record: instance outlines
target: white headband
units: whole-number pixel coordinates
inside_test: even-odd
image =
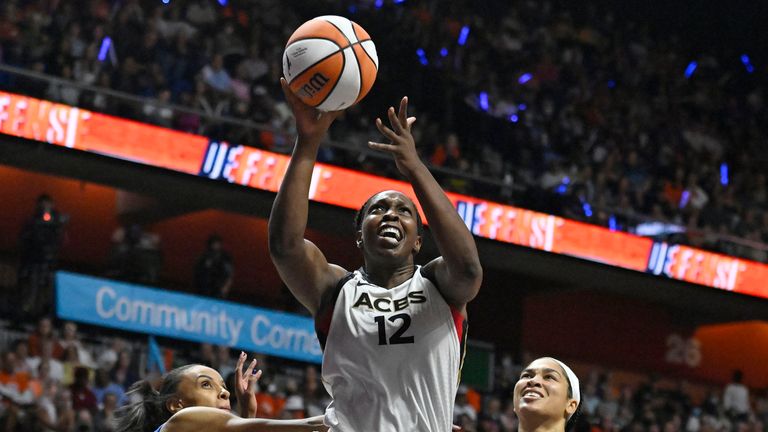
[[[566,365],[562,362],[556,359],[549,357],[553,360],[559,364],[565,372],[569,380],[572,392],[572,397],[576,400],[578,405],[580,402],[580,388],[579,381],[575,373]]]

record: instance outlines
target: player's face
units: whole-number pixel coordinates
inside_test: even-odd
[[[531,419],[561,419],[565,420],[576,410],[577,404],[575,400],[568,397],[569,386],[566,374],[557,362],[548,358],[540,358],[531,363],[521,374],[519,379],[514,388],[514,410],[521,419],[527,417]]]
[[[413,202],[405,195],[396,191],[384,191],[374,196],[364,211],[360,233],[361,247],[367,252],[377,254],[385,254],[393,256],[405,256],[417,253],[421,246],[421,238],[418,234],[417,211]]]
[[[180,382],[177,390],[182,407],[200,406],[230,410],[229,392],[223,379],[219,373],[215,370],[206,366],[198,365],[187,370]]]

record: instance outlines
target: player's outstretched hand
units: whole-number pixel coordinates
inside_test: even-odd
[[[316,144],[320,142],[335,119],[340,116],[343,111],[322,112],[306,104],[291,91],[285,78],[280,78],[280,83],[287,102],[292,111],[296,121],[297,129],[300,141],[310,142]]]
[[[376,126],[383,135],[390,140],[389,144],[370,142],[368,144],[370,148],[377,150],[391,153],[394,157],[399,171],[405,176],[409,178],[422,163],[416,149],[415,141],[411,132],[411,128],[417,118],[407,116],[408,99],[407,96],[401,99],[399,110],[395,114],[395,108],[391,107],[387,110],[387,114],[391,127],[385,126],[380,118],[376,118]]]
[[[246,418],[255,418],[257,411],[257,403],[256,394],[257,382],[262,374],[262,370],[256,370],[257,360],[254,358],[243,372],[243,367],[248,356],[242,351],[236,364],[235,375],[235,390],[241,417]]]

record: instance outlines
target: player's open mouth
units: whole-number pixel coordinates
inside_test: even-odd
[[[522,394],[522,398],[526,400],[540,399],[544,397],[543,396],[540,392],[534,390],[528,389],[529,390],[524,390]]]
[[[382,237],[392,238],[399,242],[402,238],[402,233],[400,229],[394,226],[390,225],[382,225],[378,230],[377,234]]]

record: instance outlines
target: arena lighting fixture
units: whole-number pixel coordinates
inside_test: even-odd
[[[458,45],[463,46],[465,45],[470,31],[470,27],[466,25],[464,26],[463,26],[460,32],[458,39]]]
[[[488,96],[487,92],[480,92],[478,96],[478,101],[479,107],[482,111],[486,111],[486,113],[489,109],[489,105]]]
[[[420,48],[419,47],[416,51],[417,55],[419,58],[420,63],[424,66],[428,65],[428,60],[425,53],[424,49]]]
[[[741,61],[744,65],[746,70],[750,74],[754,72],[754,68],[752,64],[751,63],[749,56],[746,54],[744,54],[740,56]]]
[[[109,36],[105,36],[102,41],[98,56],[98,60],[101,62],[105,61],[110,49],[112,41],[110,37]]]
[[[530,81],[532,78],[533,77],[531,73],[523,73],[518,79],[518,83],[522,85],[523,85]]]
[[[723,162],[720,166],[720,181],[721,185],[726,186],[729,184],[729,168],[727,163]]]
[[[689,79],[693,74],[697,68],[698,65],[696,61],[691,61],[688,65],[685,70],[685,75],[686,79]]]

